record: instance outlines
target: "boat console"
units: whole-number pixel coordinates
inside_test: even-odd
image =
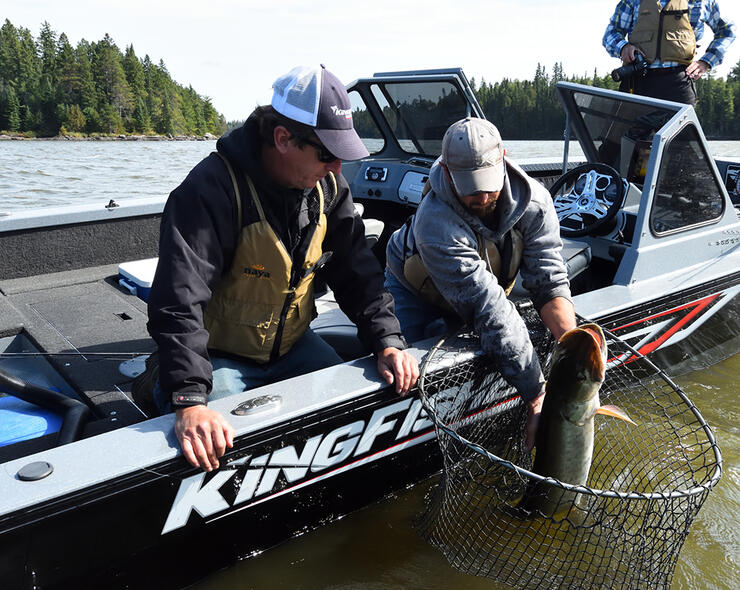
[[[385,257],[384,248],[388,238],[414,211],[423,198],[430,168],[441,152],[441,141],[445,131],[453,123],[468,116],[485,117],[465,75],[460,68],[377,73],[369,78],[359,78],[347,86],[352,104],[354,125],[371,156],[363,161],[343,163],[343,172],[350,184],[354,200],[365,207],[365,217],[382,219],[386,227],[375,250],[381,262]],[[525,171],[548,186],[559,176],[563,168],[559,162],[520,162]],[[573,168],[579,162],[568,162],[565,169]]]

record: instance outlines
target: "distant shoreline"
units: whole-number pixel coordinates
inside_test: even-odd
[[[27,137],[21,134],[0,134],[0,141],[206,141],[218,139],[218,136],[208,133],[202,136],[184,135],[129,135],[125,134],[111,135],[79,136],[62,135],[51,137]]]

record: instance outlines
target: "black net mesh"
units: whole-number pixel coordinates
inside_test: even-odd
[[[721,455],[709,427],[687,397],[653,364],[607,332],[608,358],[606,379],[600,390],[601,403],[618,405],[636,422],[636,426],[607,416],[596,416],[593,459],[586,486],[573,486],[531,473],[532,457],[524,451],[525,405],[477,349],[476,338],[458,335],[443,340],[424,360],[420,385],[425,408],[434,421],[444,461],[440,485],[432,492],[420,525],[422,536],[445,555],[451,565],[459,570],[521,588],[669,588],[676,561],[691,524],[721,472]],[[526,319],[544,368],[554,343],[532,312]],[[523,508],[525,492],[527,496],[542,494],[557,498],[558,511]]]

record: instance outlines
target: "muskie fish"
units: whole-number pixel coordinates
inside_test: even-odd
[[[634,423],[622,410],[614,406],[600,406],[599,390],[604,380],[607,355],[607,349],[604,334],[597,324],[585,324],[565,333],[559,340],[554,351],[537,433],[535,457],[533,471],[537,474],[571,484],[586,484],[591,466],[594,442],[594,415],[599,414],[610,415]],[[530,512],[538,509],[544,515],[559,520],[568,515],[577,494],[546,483],[539,483],[529,487],[519,506]]]

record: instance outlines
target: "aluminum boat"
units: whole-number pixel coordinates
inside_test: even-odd
[[[155,263],[163,198],[0,214],[0,389],[0,529],[0,578],[3,588],[182,587],[219,568],[258,553],[423,480],[441,468],[432,427],[415,392],[401,399],[381,379],[329,289],[319,298],[313,327],[343,356],[343,364],[212,402],[236,429],[236,439],[218,471],[207,474],[186,464],[173,432],[174,416],[151,417],[131,400],[131,382],[154,345],[146,330],[146,298]],[[525,170],[550,188],[561,223],[564,249],[577,312],[609,329],[673,374],[711,364],[738,352],[740,328],[740,159],[714,159],[694,110],[689,106],[563,82],[556,86],[567,119],[562,161],[518,161]],[[447,126],[465,116],[484,117],[462,69],[382,73],[349,84],[356,126],[372,155],[363,161],[345,163],[343,169],[365,221],[367,238],[382,262],[387,238],[415,210]],[[479,355],[473,338],[454,363],[472,362]],[[422,361],[432,341],[413,344],[412,353]],[[569,158],[570,139],[579,143],[584,158]],[[517,286],[511,295],[526,309],[527,292]]]

